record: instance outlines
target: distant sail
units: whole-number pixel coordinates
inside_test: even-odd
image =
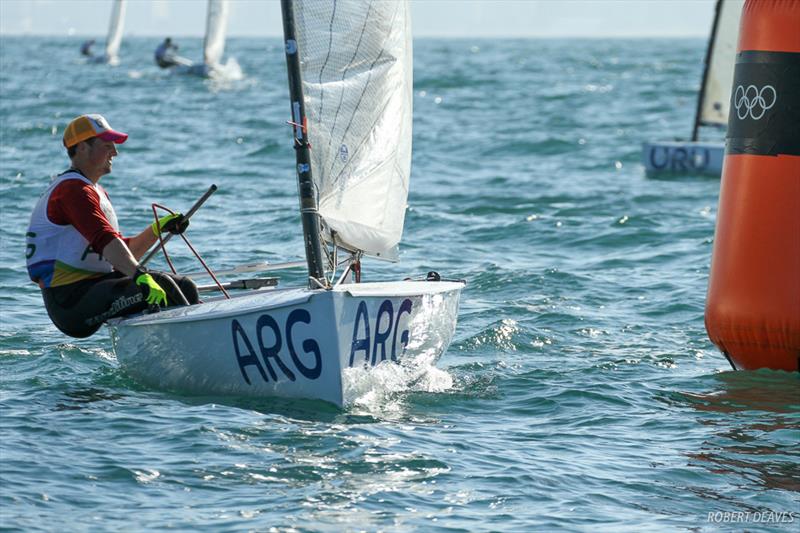
[[[294,4],[297,41],[300,54],[312,163],[312,173],[319,196],[319,211],[323,221],[327,240],[331,242],[331,231],[336,232],[336,242],[352,250],[390,259],[396,257],[396,247],[402,236],[410,176],[412,124],[412,49],[409,5],[406,1],[336,2],[329,0],[305,0]]]
[[[739,22],[744,0],[718,0],[716,16],[709,48],[708,60],[703,86],[701,90],[703,96],[699,111],[698,122],[704,125],[714,125],[727,126],[739,29]]]
[[[118,56],[123,33],[126,5],[125,0],[114,0],[110,21],[109,31],[107,37],[105,50],[106,60],[110,62],[114,62],[118,61]]]
[[[224,52],[228,17],[229,13],[229,0],[209,0],[207,11],[207,24],[204,45],[204,63],[207,65],[216,65],[221,62]]]

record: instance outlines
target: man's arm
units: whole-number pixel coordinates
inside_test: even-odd
[[[120,238],[115,237],[103,248],[102,253],[103,257],[111,263],[116,270],[128,276],[133,276],[138,266],[138,262],[130,250]]]
[[[147,227],[139,234],[131,238],[123,238],[121,234],[112,227],[101,207],[99,195],[94,187],[76,179],[63,182],[51,194],[47,214],[52,222],[62,225],[71,224],[89,241],[94,250],[102,250],[103,255],[116,268],[126,274],[125,265],[131,262],[138,264],[136,260],[144,255],[157,240],[155,223]],[[182,233],[189,224],[178,213],[159,218],[158,227],[173,233]],[[108,246],[114,241],[119,241],[112,248]],[[113,262],[112,256],[119,260],[120,264]],[[105,254],[106,250],[111,250],[111,256]],[[170,219],[175,219],[170,223]]]
[[[146,252],[158,241],[158,234],[168,232],[172,234],[180,234],[184,232],[189,225],[189,220],[179,213],[172,213],[160,218],[135,237],[123,240],[134,256],[138,259]]]
[[[141,258],[157,240],[152,228],[149,226],[139,234],[129,239],[127,248],[129,248],[131,254],[137,259]],[[108,257],[104,253],[104,257]]]
[[[148,304],[153,305],[168,306],[166,294],[162,287],[157,283],[149,273],[141,272],[137,275],[137,270],[139,267],[138,261],[134,258],[129,249],[120,238],[116,237],[106,245],[102,252],[104,256],[114,267],[118,271],[133,278],[135,284],[146,288],[145,297]]]

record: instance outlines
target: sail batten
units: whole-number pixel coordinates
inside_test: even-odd
[[[364,0],[304,0],[293,3],[302,71],[304,99],[311,150],[312,175],[319,194],[319,212],[323,222],[324,238],[331,243],[335,232],[337,243],[353,250],[381,257],[391,256],[402,236],[411,164],[412,102],[412,59],[409,6],[406,1]]]

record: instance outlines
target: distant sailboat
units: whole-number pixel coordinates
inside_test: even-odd
[[[108,33],[105,45],[105,51],[103,55],[92,55],[88,61],[95,63],[106,63],[115,66],[119,64],[119,51],[122,39],[126,6],[126,0],[114,0],[113,2]]]
[[[643,143],[643,163],[648,174],[663,172],[721,174],[724,151],[724,142],[698,141],[699,127],[704,126],[727,127],[740,18],[744,0],[717,0],[715,15],[706,55],[704,72],[699,95],[691,140],[687,141],[671,141]]]
[[[215,77],[219,76],[229,78],[241,77],[241,71],[238,64],[235,60],[229,60],[226,64],[222,63],[225,45],[230,4],[229,0],[208,0],[207,19],[203,50],[203,63],[197,63],[186,65],[182,65],[179,71],[204,77]]]

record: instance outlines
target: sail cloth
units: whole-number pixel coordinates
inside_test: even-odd
[[[729,111],[739,29],[739,23],[744,0],[719,0],[716,13],[715,28],[712,32],[712,38],[711,47],[703,91],[703,99],[700,112],[699,123],[706,125],[727,126]]]
[[[108,36],[107,37],[105,51],[106,60],[112,61],[118,58],[119,51],[123,33],[126,4],[125,0],[114,0],[112,7]]]
[[[207,8],[207,23],[204,44],[204,65],[215,65],[219,64],[223,57],[225,45],[228,15],[229,15],[229,0],[209,0]]]
[[[298,48],[300,55],[308,133],[311,148],[312,176],[319,195],[319,211],[323,224],[323,238],[339,245],[348,249],[387,259],[396,259],[396,248],[401,238],[407,202],[411,160],[412,114],[412,50],[409,6],[406,1],[384,0],[300,0],[293,3]]]

